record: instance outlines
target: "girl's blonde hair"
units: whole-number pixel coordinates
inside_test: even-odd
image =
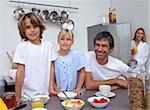
[[[24,15],[19,19],[18,26],[19,31],[21,39],[25,41],[29,40],[28,39],[25,34],[25,20],[26,18],[30,19],[31,24],[34,26],[39,26],[40,28],[40,40],[42,37],[43,32],[45,29],[45,27],[42,23],[41,19],[33,13],[27,13]]]
[[[69,34],[69,36],[71,36],[74,40],[74,36],[71,30],[66,29],[62,29],[59,33],[58,36],[58,40],[60,36],[66,36],[64,35]]]

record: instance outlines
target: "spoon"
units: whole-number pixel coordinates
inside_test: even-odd
[[[64,91],[62,91],[63,93],[67,98],[68,99],[71,101],[71,100]]]

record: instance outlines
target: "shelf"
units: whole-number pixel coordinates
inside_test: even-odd
[[[60,8],[73,9],[79,10],[78,9],[80,8],[66,6],[54,5],[45,4],[37,3],[29,2],[17,1],[13,0],[9,0],[9,2],[19,3],[26,4],[36,5],[47,6]]]

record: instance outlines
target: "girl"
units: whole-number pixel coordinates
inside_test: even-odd
[[[58,93],[62,91],[73,91],[77,93],[79,93],[83,85],[85,77],[84,64],[83,58],[82,54],[76,51],[74,51],[70,49],[74,41],[73,33],[70,30],[66,29],[62,29],[58,36],[58,43],[60,47],[60,51],[59,49],[58,54],[59,55],[57,59],[56,59],[54,63],[55,71],[55,78],[56,82],[57,83],[53,82],[55,83],[50,85],[55,86],[55,91],[54,89],[53,93]],[[53,75],[51,78],[53,78],[52,80],[54,81],[54,74]]]
[[[22,97],[24,99],[28,98],[28,99],[33,96],[39,94],[43,94],[48,95],[50,74],[50,67],[52,67],[53,66],[51,62],[56,59],[57,55],[55,53],[51,43],[50,42],[41,40],[42,38],[42,34],[45,29],[45,27],[37,16],[32,13],[27,13],[19,20],[18,25],[19,30],[22,41],[17,47],[13,61],[14,62],[18,64],[18,68],[16,74],[16,99],[17,103],[20,103],[22,101]]]

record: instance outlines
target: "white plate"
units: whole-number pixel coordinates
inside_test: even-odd
[[[34,110],[49,110],[46,108],[33,108],[35,109],[31,109]]]
[[[113,92],[109,92],[111,93],[107,96],[105,96],[110,98],[115,96],[115,93]],[[96,92],[95,95],[99,97],[100,96],[102,96],[100,92]]]

